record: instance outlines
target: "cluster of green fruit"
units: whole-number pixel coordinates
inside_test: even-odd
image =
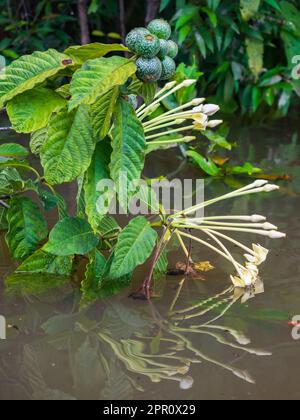
[[[159,80],[167,80],[171,78],[175,72],[176,66],[174,59],[178,53],[178,47],[176,43],[169,39],[171,35],[171,28],[168,22],[162,19],[155,19],[149,23],[148,28],[135,28],[126,36],[126,46],[139,57],[136,61],[137,71],[137,77],[141,80],[147,82],[155,82]]]

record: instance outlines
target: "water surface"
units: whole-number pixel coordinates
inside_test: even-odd
[[[151,303],[128,299],[129,293],[137,288],[146,273],[141,269],[136,271],[132,287],[119,295],[99,302],[87,310],[78,311],[80,296],[78,290],[68,282],[38,295],[27,290],[22,296],[11,298],[7,294],[2,280],[13,271],[14,266],[10,259],[2,235],[0,261],[0,314],[7,318],[9,326],[6,340],[0,341],[0,399],[155,399],[300,399],[299,368],[300,341],[293,340],[289,323],[294,315],[300,314],[300,291],[299,287],[300,265],[300,158],[297,132],[286,124],[272,129],[236,129],[232,135],[240,144],[234,156],[239,163],[249,160],[277,175],[289,174],[293,177],[291,181],[280,181],[281,191],[268,195],[246,197],[213,207],[216,213],[263,214],[288,234],[287,240],[274,241],[253,237],[250,242],[259,242],[272,250],[268,261],[261,270],[265,290],[243,304],[240,297],[229,290],[231,267],[206,249],[193,248],[194,261],[210,261],[217,269],[203,274],[203,280],[169,276],[155,284],[155,297]],[[175,171],[181,162],[172,151],[153,156],[146,175],[157,176]],[[207,180],[206,191],[207,197],[227,192],[245,180]],[[199,178],[199,170],[187,166],[181,171],[180,177]],[[182,257],[175,251],[171,254],[170,267],[174,266]],[[70,204],[74,194],[74,187],[66,187],[65,192]],[[243,242],[248,239],[242,235]]]

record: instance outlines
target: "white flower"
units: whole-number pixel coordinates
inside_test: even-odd
[[[253,264],[246,264],[246,267],[242,269],[239,269],[238,276],[231,276],[231,280],[235,288],[250,288],[255,285],[259,273],[257,267]]]
[[[207,104],[203,106],[203,108],[202,112],[206,114],[207,116],[211,116],[217,113],[220,109],[221,108],[217,105],[211,104]]]
[[[207,126],[210,128],[214,128],[223,123],[223,120],[213,120],[209,121],[209,122]]]
[[[257,266],[258,266],[265,262],[270,251],[258,244],[253,244],[252,246],[254,254],[254,255],[249,254],[245,254],[246,259],[251,263],[256,265]]]

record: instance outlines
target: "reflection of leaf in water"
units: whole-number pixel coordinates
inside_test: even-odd
[[[131,337],[134,332],[139,329],[150,325],[153,321],[151,318],[150,320],[142,316],[140,312],[133,310],[118,302],[112,302],[109,306],[105,311],[100,325],[102,328],[110,332],[110,333],[115,339],[126,338]]]
[[[50,290],[67,285],[70,279],[64,277],[60,277],[53,275],[48,275],[35,273],[31,274],[25,273],[15,273],[6,278],[5,283],[6,289],[6,293],[8,296],[27,295],[31,295],[36,296],[41,295],[45,293]]]
[[[99,341],[93,337],[88,335],[83,337],[85,338],[77,350],[70,351],[71,357],[71,366],[73,381],[74,393],[81,399],[95,399],[99,398],[99,391],[102,387],[106,376],[105,371],[100,358],[100,348]]]
[[[75,312],[77,313],[65,314],[60,314],[52,317],[45,322],[41,327],[45,332],[48,335],[53,335],[58,334],[64,331],[69,330],[74,327],[75,323],[76,322],[80,320],[83,316],[83,313],[79,312]]]
[[[32,400],[76,400],[72,395],[67,394],[60,390],[54,389],[49,388],[46,383],[43,376],[38,362],[39,356],[37,350],[31,345],[27,344],[24,346],[23,357],[24,355],[23,363],[21,369],[21,377],[23,381],[28,382],[32,390]]]
[[[134,398],[134,393],[136,386],[133,385],[134,382],[126,375],[118,363],[110,363],[109,368],[109,374],[105,383],[103,390],[101,391],[100,398],[106,400],[126,400]]]

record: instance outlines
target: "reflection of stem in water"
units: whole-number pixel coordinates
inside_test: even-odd
[[[181,292],[183,286],[185,282],[185,278],[184,278],[179,282],[179,286],[178,288],[175,296],[170,306],[169,310],[170,314],[173,310],[177,302]]]

